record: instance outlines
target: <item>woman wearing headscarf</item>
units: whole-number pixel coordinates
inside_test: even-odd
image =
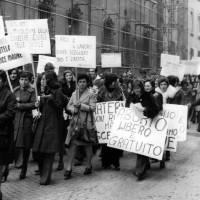
[[[123,95],[122,91],[118,86],[117,82],[118,76],[112,73],[105,75],[104,86],[103,86],[99,89],[97,97],[97,101],[98,103],[100,102],[119,101],[123,101]],[[112,147],[107,147],[106,144],[103,144],[102,147],[102,167],[106,169],[111,167],[112,164],[114,166],[115,170],[119,171],[120,169],[120,161],[119,163],[120,156],[122,153],[122,151],[118,149],[110,148]]]
[[[2,177],[5,181],[6,180],[8,175],[8,170],[7,173],[2,174],[3,166],[9,164],[13,162],[13,158],[14,150],[13,148],[14,144],[14,133],[13,120],[15,115],[16,107],[16,99],[13,93],[7,88],[6,83],[6,73],[2,70],[0,70],[0,200],[2,200],[1,183]]]
[[[47,185],[51,183],[51,176],[55,153],[61,152],[62,148],[63,134],[63,115],[64,97],[60,88],[57,77],[56,73],[52,71],[45,72],[46,87],[45,95],[40,97],[39,106],[40,111],[41,115],[36,132],[34,141],[33,146],[33,152],[36,152],[37,154],[38,163],[40,176],[40,185]]]

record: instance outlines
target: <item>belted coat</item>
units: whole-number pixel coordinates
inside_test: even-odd
[[[32,110],[35,109],[35,104],[36,100],[35,89],[30,86],[24,89],[21,89],[19,85],[18,87],[14,89],[15,98],[19,100],[15,117],[14,126],[14,135],[15,147],[24,148],[28,148],[28,149],[32,148],[34,137],[32,130],[33,119]]]

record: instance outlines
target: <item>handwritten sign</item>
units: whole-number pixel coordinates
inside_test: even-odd
[[[179,64],[180,58],[180,56],[171,55],[167,54],[161,54],[161,67],[162,67],[166,66],[167,62],[176,63],[174,64]]]
[[[36,19],[32,20],[17,20],[5,21],[9,37],[10,37],[10,43],[17,53],[22,52],[28,52],[32,54],[49,54],[51,53],[50,42],[49,32],[48,28],[47,19]]]
[[[160,75],[161,74],[163,76],[168,76],[173,75],[178,77],[180,81],[182,80],[184,76],[185,70],[184,66],[183,66],[180,64],[173,63],[168,61],[169,62],[166,62],[165,66],[162,67]]]
[[[168,119],[160,116],[154,118],[153,120],[149,118],[144,118],[141,120],[135,115],[134,111],[130,108],[124,108],[122,107],[118,109],[113,126],[112,127],[109,139],[107,146],[143,155],[157,159],[162,160],[163,154],[165,147],[165,140],[167,131],[168,123]]]
[[[44,68],[47,63],[52,63],[54,65],[55,69],[54,71],[57,73],[58,76],[59,66],[57,65],[57,61],[56,57],[52,57],[48,56],[39,55],[39,57],[37,69],[37,73],[41,73],[44,72]]]
[[[4,27],[3,17],[1,15],[0,18],[0,38],[5,36],[5,32]]]
[[[121,53],[102,53],[101,56],[102,68],[118,67],[121,67],[122,66],[121,61]]]
[[[14,53],[11,48],[9,44],[9,40],[8,37],[4,37],[0,38],[0,69],[7,70],[9,70],[16,67],[30,63],[31,63],[31,58],[30,54],[26,54]]]
[[[80,68],[96,68],[96,36],[82,36],[62,35],[56,35],[56,52],[57,62],[58,62],[60,66],[64,66]]]
[[[161,117],[162,116],[169,119],[169,125],[167,133],[167,136],[171,136],[176,138],[177,141],[186,141],[187,135],[187,118],[188,108],[187,106],[170,104],[163,104],[163,112],[161,113]]]
[[[180,63],[185,69],[185,74],[197,75],[200,74],[200,61],[196,61],[192,60],[193,61],[189,60],[181,60]]]
[[[107,102],[97,103],[96,107],[95,116],[95,121],[97,129],[99,139],[99,143],[107,143],[108,140],[110,135],[110,131],[113,125],[115,118],[115,116],[119,107],[125,107],[125,102],[123,101],[109,101],[111,102]]]

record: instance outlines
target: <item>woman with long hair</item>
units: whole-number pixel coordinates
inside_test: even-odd
[[[52,71],[45,72],[46,88],[45,95],[41,96],[39,103],[39,107],[41,114],[40,118],[36,132],[34,141],[33,146],[33,152],[36,152],[37,154],[38,163],[40,176],[40,185],[47,185],[51,183],[51,176],[55,153],[60,152],[62,148],[63,134],[63,111],[64,99],[57,77],[56,73]]]
[[[14,89],[21,84],[19,83],[20,75],[20,74],[17,68],[14,68],[8,71],[11,84],[13,89]]]
[[[14,150],[13,146],[14,142],[14,133],[13,120],[15,115],[16,107],[16,99],[13,93],[10,92],[6,85],[6,73],[2,70],[0,70],[0,200],[2,200],[1,183],[1,179],[6,180],[8,175],[8,172],[3,174],[2,172],[4,164],[5,165],[7,165],[13,162],[13,158]]]
[[[90,129],[94,126],[96,126],[92,122],[93,114],[95,110],[96,106],[96,95],[88,88],[89,80],[89,76],[86,74],[79,74],[77,78],[78,89],[73,93],[71,98],[68,104],[67,108],[72,114],[72,118],[70,123],[69,130],[66,141],[66,144],[69,145],[68,156],[66,171],[64,175],[66,179],[67,179],[71,178],[72,168],[72,163],[77,151],[77,147],[79,146],[83,146],[85,150],[86,154],[86,159],[87,163],[85,168],[84,175],[87,175],[92,173],[92,164],[91,162],[93,153],[92,150],[92,144],[82,141],[78,140],[78,136],[76,132],[77,131],[76,129],[81,127],[85,122],[87,127],[85,128]]]
[[[73,74],[71,70],[66,70],[63,74],[63,76],[61,80],[59,82],[61,86],[61,90],[64,95],[69,99],[71,98],[73,92],[75,91],[76,87],[76,82],[74,81]],[[59,163],[57,169],[57,170],[61,170],[64,168],[63,155],[64,157],[65,148],[65,144],[64,144],[66,139],[68,126],[69,126],[71,117],[71,114],[66,108],[65,106],[64,113],[65,115],[63,137],[63,150],[60,152],[59,157]]]

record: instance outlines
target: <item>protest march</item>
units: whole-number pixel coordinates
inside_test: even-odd
[[[96,58],[97,41],[96,36],[74,35],[55,35],[55,57],[51,52],[51,45],[47,19],[7,20],[0,19],[0,30],[2,22],[6,25],[7,34],[0,31],[0,180],[6,182],[9,174],[10,166],[14,165],[20,168],[18,177],[22,180],[28,177],[27,170],[30,164],[30,157],[37,161],[37,167],[34,173],[39,176],[39,185],[50,185],[52,181],[53,165],[55,161],[55,156],[59,157],[57,171],[65,170],[63,178],[67,180],[73,177],[73,165],[75,157],[78,165],[83,165],[83,159],[85,166],[84,175],[90,175],[96,169],[92,167],[93,156],[99,156],[102,169],[113,169],[119,173],[123,173],[120,163],[124,151],[137,156],[133,174],[140,180],[148,179],[148,171],[154,163],[159,163],[160,169],[166,170],[166,162],[170,162],[172,154],[176,154],[179,149],[180,143],[187,142],[187,129],[190,123],[198,121],[196,108],[200,103],[197,99],[197,85],[200,80],[200,60],[196,59],[190,60],[180,60],[179,56],[161,53],[160,72],[152,76],[148,72],[145,78],[139,74],[134,76],[134,70],[118,74],[112,72],[113,68],[122,68],[122,54],[118,52],[114,53],[101,53],[101,68],[108,70],[100,74],[97,69]],[[188,81],[189,76],[195,76],[193,82]],[[38,55],[38,61],[34,62],[34,55]],[[2,200],[2,191],[0,196]]]

